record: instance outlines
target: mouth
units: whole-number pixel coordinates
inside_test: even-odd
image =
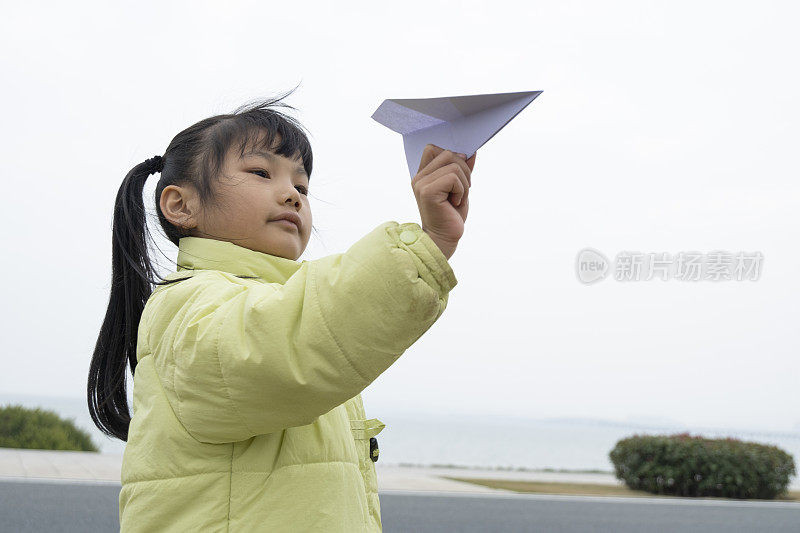
[[[270,221],[291,229],[297,230],[299,233],[301,222],[299,216],[293,213],[285,213],[277,218]]]
[[[299,231],[299,227],[293,222],[287,219],[278,219],[271,221],[285,227],[294,229]]]

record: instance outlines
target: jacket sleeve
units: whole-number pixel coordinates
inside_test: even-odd
[[[155,357],[156,368],[175,414],[188,433],[198,441],[210,443],[234,442],[289,427],[306,425],[362,391],[403,354],[441,316],[457,280],[445,256],[417,223],[388,222],[381,224],[344,252],[305,262],[285,283],[244,284],[217,271],[206,271],[202,283],[196,278],[179,283],[197,282],[179,312],[169,312],[175,324],[173,336]]]

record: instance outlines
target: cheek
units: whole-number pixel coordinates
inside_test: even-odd
[[[246,233],[257,231],[265,225],[268,218],[264,207],[266,203],[255,190],[251,192],[254,194],[239,196],[230,199],[230,209],[220,215],[222,223],[232,232],[238,234]]]
[[[245,212],[248,219],[258,219],[266,222],[268,214],[268,207],[271,203],[269,193],[262,188],[252,188],[240,199],[241,209]]]
[[[310,236],[312,230],[313,218],[311,215],[310,207],[307,204],[308,209],[308,213],[305,226],[306,230],[307,239],[305,240],[308,240],[308,236]]]

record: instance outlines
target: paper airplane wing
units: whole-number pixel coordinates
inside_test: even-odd
[[[412,178],[417,174],[424,148],[429,143],[456,152],[464,153],[469,158],[538,96],[542,91],[474,95],[419,99],[386,99],[370,117],[394,131],[402,134],[409,171]]]

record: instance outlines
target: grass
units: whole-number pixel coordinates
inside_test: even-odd
[[[520,493],[532,493],[566,495],[634,497],[671,497],[669,496],[661,496],[643,491],[632,490],[624,486],[614,485],[586,484],[547,482],[535,482],[511,480],[500,480],[475,478],[445,477],[450,480],[465,482],[493,488],[509,490]],[[800,491],[790,491],[787,495],[778,499],[784,501],[800,501]]]

